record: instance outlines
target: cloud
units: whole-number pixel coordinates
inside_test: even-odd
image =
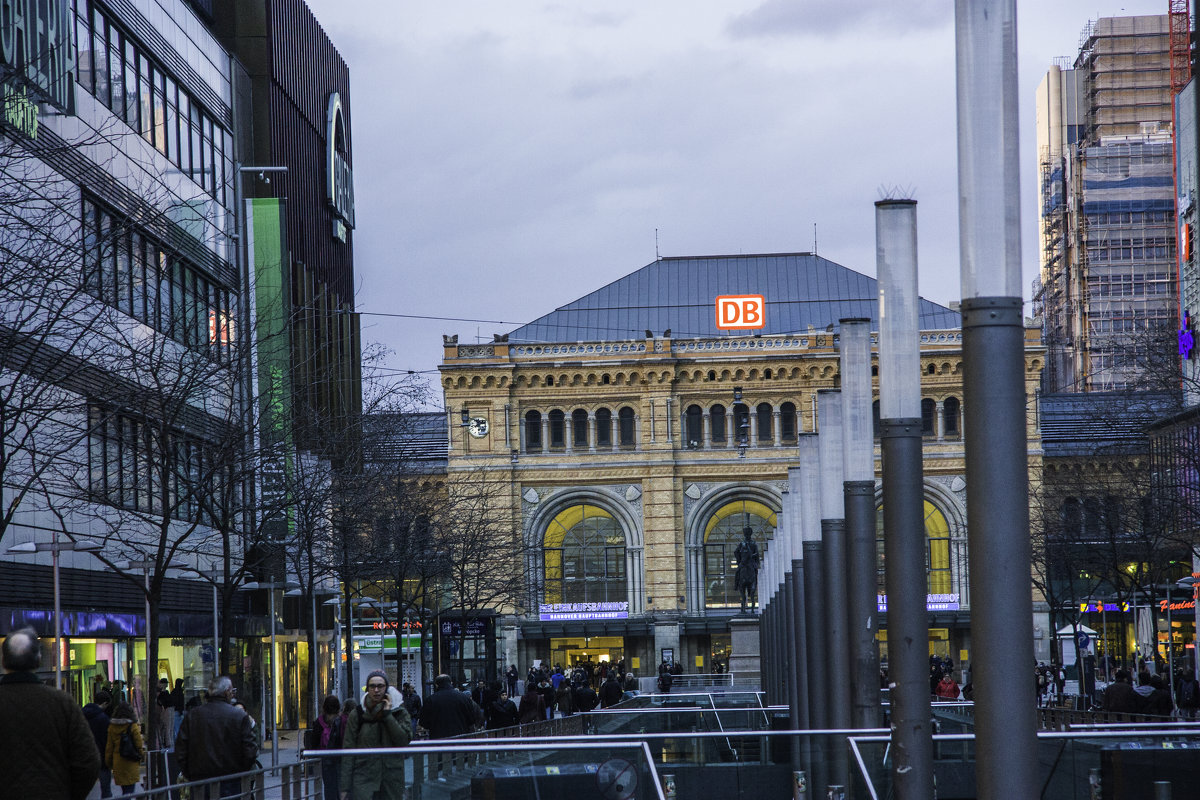
[[[736,39],[775,37],[823,37],[850,34],[867,30],[874,32],[902,33],[948,26],[953,22],[953,13],[947,3],[936,0],[907,0],[901,3],[894,0],[872,0],[853,4],[853,13],[842,0],[767,0],[756,8],[731,19],[726,26],[727,34]]]

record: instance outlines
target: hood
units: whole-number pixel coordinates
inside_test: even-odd
[[[1135,687],[1134,691],[1138,694],[1142,696],[1148,696],[1154,691],[1154,687],[1148,684],[1136,687]]]
[[[393,685],[388,685],[388,693],[391,703],[390,707],[393,711],[399,708],[403,707],[403,698],[399,691]],[[367,695],[365,691],[360,699],[360,704],[365,710]]]
[[[114,718],[110,720],[110,726],[127,726],[133,723],[134,720],[123,718]]]
[[[103,716],[107,716],[103,708],[95,703],[90,703],[82,707],[82,711],[86,719],[91,720]]]

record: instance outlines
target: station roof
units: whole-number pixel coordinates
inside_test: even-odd
[[[837,330],[841,318],[869,318],[878,322],[877,280],[811,253],[731,255],[661,258],[613,282],[509,332],[509,342],[563,342],[644,339],[647,331],[676,339],[708,338],[731,335],[716,327],[715,298],[722,295],[763,295],[766,309],[764,328],[731,333],[742,336],[752,333],[765,335],[800,334],[813,330]],[[921,298],[919,309],[921,330],[948,330],[962,327],[958,312]]]

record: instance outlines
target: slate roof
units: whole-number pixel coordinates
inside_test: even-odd
[[[1039,423],[1044,456],[1049,457],[1064,457],[1141,452],[1146,451],[1148,430],[1151,424],[1178,408],[1178,400],[1174,396],[1158,393],[1096,393],[1043,394],[1039,398]]]
[[[877,321],[877,280],[814,254],[785,254],[704,256],[663,258],[509,332],[509,342],[563,342],[644,339],[646,329],[661,337],[669,328],[673,339],[707,338],[730,335],[806,333],[810,327],[823,331],[832,324],[836,331],[839,318],[868,318]],[[718,295],[762,294],[766,303],[766,323],[764,329],[729,333],[716,328],[715,299]],[[944,330],[962,327],[959,313],[922,298],[920,306],[921,330]]]
[[[449,443],[448,424],[445,413],[440,411],[390,414],[369,414],[364,421],[364,445],[368,463],[401,462],[414,471],[443,471],[447,468]]]

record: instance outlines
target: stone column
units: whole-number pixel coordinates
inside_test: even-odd
[[[782,427],[781,423],[782,413],[779,407],[777,406],[773,409],[774,431],[774,446],[777,448],[782,446]]]
[[[943,442],[945,438],[944,409],[944,403],[941,399],[935,402],[935,423],[936,441]]]
[[[757,447],[757,413],[756,409],[748,408],[748,420],[749,424],[747,445],[750,447]]]
[[[574,449],[574,419],[572,415],[564,415],[564,448],[566,453],[573,453]]]
[[[731,410],[727,410],[724,419],[723,426],[725,430],[725,448],[730,449],[736,447],[736,435],[735,431],[736,429],[734,421],[735,416]]]
[[[594,413],[589,412],[588,417],[589,443],[589,452],[593,453],[596,452],[597,436],[597,432],[596,419]]]
[[[550,448],[550,431],[549,414],[543,416],[541,421],[542,429],[542,452],[545,453],[549,452]]]
[[[703,449],[711,449],[712,445],[711,414],[710,409],[705,409],[702,413],[702,423]]]

